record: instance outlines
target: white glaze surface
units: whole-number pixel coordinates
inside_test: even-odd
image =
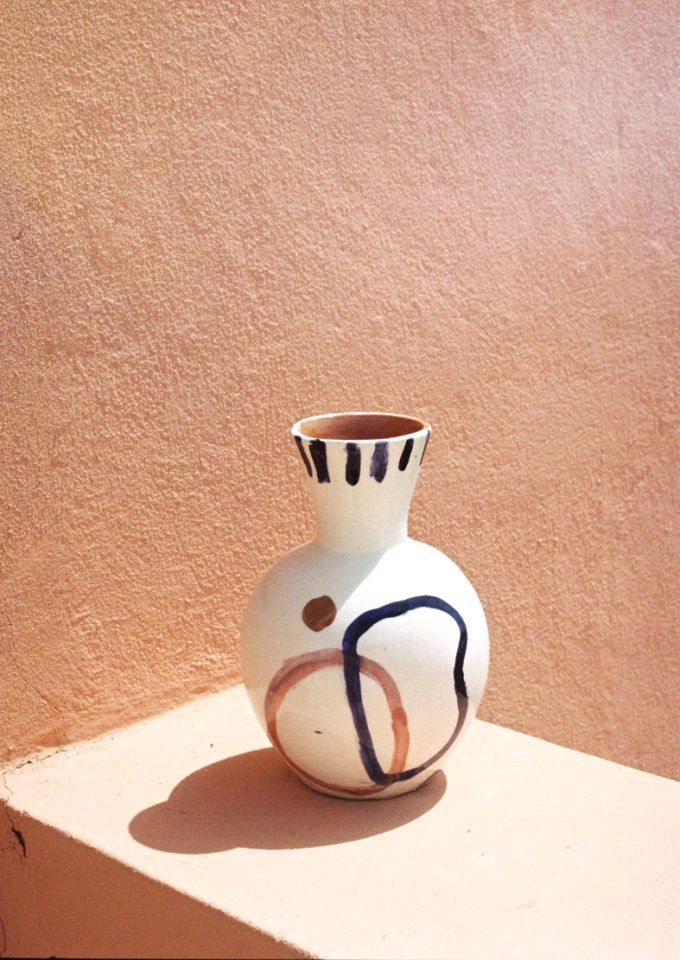
[[[468,631],[462,668],[468,704],[461,735],[476,712],[484,690],[488,667],[488,633],[483,611],[475,591],[460,569],[438,549],[406,537],[407,512],[428,434],[416,436],[406,470],[397,469],[406,439],[388,440],[389,466],[381,483],[366,470],[375,442],[361,443],[362,474],[354,487],[345,482],[346,444],[340,441],[325,442],[329,482],[319,483],[316,468],[309,479],[318,515],[318,540],[293,551],[269,568],[253,595],[242,627],[242,667],[246,687],[257,717],[271,736],[271,717],[265,717],[265,702],[270,684],[286,662],[322,651],[338,650],[338,662],[324,666],[288,688],[275,720],[279,743],[299,776],[316,789],[344,796],[343,790],[370,790],[374,784],[360,756],[360,737],[352,715],[340,653],[347,628],[365,612],[420,596],[434,597],[455,609]],[[454,688],[454,670],[461,634],[459,624],[444,610],[418,606],[374,623],[358,638],[357,652],[386,670],[396,685],[408,723],[408,750],[404,769],[418,767],[447,744],[457,723],[460,703]],[[376,756],[383,770],[388,772],[395,744],[392,714],[379,681],[361,674],[361,699]],[[321,629],[311,629],[303,620],[303,610],[310,599],[330,597],[336,609],[335,619]],[[448,753],[417,774],[366,795],[370,798],[383,798],[415,789],[441,767]],[[364,550],[375,535],[379,549]],[[354,548],[349,550],[328,549],[330,544]]]

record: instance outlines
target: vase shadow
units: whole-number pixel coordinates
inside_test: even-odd
[[[142,810],[130,821],[129,832],[137,842],[157,850],[175,853],[200,854],[224,851],[239,847],[261,849],[290,849],[338,844],[390,831],[423,815],[440,800],[446,789],[446,775],[439,770],[425,785],[412,793],[391,799],[367,801],[341,800],[316,793],[303,785],[284,764],[271,747],[235,755],[196,770],[177,784],[166,801]]]

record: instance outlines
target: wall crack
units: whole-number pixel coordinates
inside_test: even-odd
[[[2,799],[11,832],[21,849],[21,854],[22,858],[27,858],[27,851],[25,839],[22,833],[16,825],[10,812],[9,802],[13,792],[7,781],[7,772],[3,771],[0,775],[2,778],[2,783],[6,794]]]

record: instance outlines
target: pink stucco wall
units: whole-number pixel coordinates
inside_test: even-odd
[[[487,608],[494,656],[482,717],[649,770],[676,774],[673,717],[680,687],[673,644],[677,613],[677,372],[678,368],[677,171],[678,98],[672,94],[675,11],[667,2],[407,2],[99,3],[5,4],[0,12],[0,211],[2,458],[0,485],[1,760],[103,729],[238,680],[237,626],[249,592],[268,563],[311,533],[311,514],[287,428],[300,415],[336,409],[396,409],[429,419],[436,428],[414,503],[412,533],[453,555],[474,582]]]

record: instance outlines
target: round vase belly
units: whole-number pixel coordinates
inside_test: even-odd
[[[488,636],[484,613],[474,590],[459,568],[437,549],[406,537],[408,506],[430,432],[426,424],[411,418],[374,414],[340,414],[300,421],[293,429],[308,475],[317,511],[318,539],[291,552],[267,571],[252,597],[242,628],[242,661],[244,680],[255,712],[276,749],[304,782],[317,790],[341,797],[378,799],[414,790],[433,775],[473,718],[482,696],[488,670]]]

